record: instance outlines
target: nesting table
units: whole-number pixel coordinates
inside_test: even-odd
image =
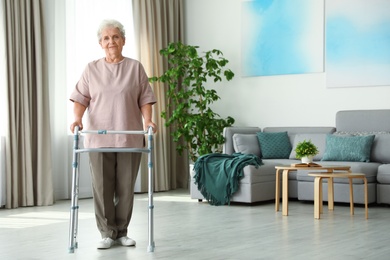
[[[275,199],[275,211],[279,211],[280,195],[280,173],[282,172],[282,216],[288,216],[288,174],[293,171],[296,171],[300,169],[309,170],[309,171],[313,170],[321,170],[326,173],[334,173],[334,171],[343,171],[350,172],[350,166],[342,166],[338,165],[328,166],[323,166],[321,165],[313,167],[302,166],[287,165],[275,166],[276,172],[276,176]],[[333,190],[333,185],[329,185],[328,186],[328,190],[333,194]],[[332,186],[331,189],[329,186]]]
[[[307,175],[315,177],[314,184],[314,219],[320,219],[320,216],[323,211],[322,185],[322,181],[324,178],[328,179],[328,210],[334,210],[334,201],[333,182],[333,178],[349,178],[350,200],[350,214],[354,216],[354,210],[353,187],[353,179],[358,178],[363,179],[364,183],[365,208],[365,218],[368,219],[368,203],[367,184],[367,180],[364,173],[359,173],[343,172],[333,173],[315,172],[311,172]]]

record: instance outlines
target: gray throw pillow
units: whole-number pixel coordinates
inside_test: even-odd
[[[233,134],[233,145],[235,152],[245,154],[254,154],[260,158],[261,156],[260,149],[256,134],[239,134],[235,133],[237,134]]]

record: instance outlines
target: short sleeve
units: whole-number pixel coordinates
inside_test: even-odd
[[[82,75],[71,94],[69,99],[73,102],[76,102],[88,107],[90,102],[91,98],[89,90],[89,82],[88,78],[89,72],[89,66],[87,66],[82,74]]]

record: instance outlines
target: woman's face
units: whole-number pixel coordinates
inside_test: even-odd
[[[102,31],[101,36],[100,44],[103,50],[104,49],[106,53],[106,55],[112,56],[116,56],[121,55],[123,47],[125,44],[125,39],[117,28],[109,27]]]

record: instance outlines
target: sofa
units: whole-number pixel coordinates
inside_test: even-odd
[[[295,155],[294,148],[299,141],[310,140],[319,148],[319,153],[314,158],[314,162],[323,165],[347,165],[351,167],[351,171],[357,173],[364,173],[368,182],[368,203],[390,204],[390,110],[383,109],[381,110],[347,110],[337,112],[335,116],[335,126],[275,127],[239,127],[235,126],[225,128],[223,132],[225,139],[223,146],[223,153],[229,154],[238,153],[246,153],[255,154],[262,159],[263,165],[257,168],[248,164],[244,169],[244,176],[239,183],[239,189],[231,197],[231,202],[251,203],[275,200],[275,166],[282,165],[288,165],[301,162]],[[308,176],[308,172],[316,171],[313,167],[298,170],[289,174],[289,198],[305,201],[314,201],[314,177]],[[334,202],[349,203],[349,186],[348,179],[340,178],[334,178]],[[364,204],[364,187],[362,179],[353,179],[354,203]],[[198,190],[192,177],[190,183],[190,194],[192,199],[204,200],[203,196]],[[325,179],[323,188],[323,199],[327,201],[327,183]],[[283,149],[283,153],[278,151]]]

